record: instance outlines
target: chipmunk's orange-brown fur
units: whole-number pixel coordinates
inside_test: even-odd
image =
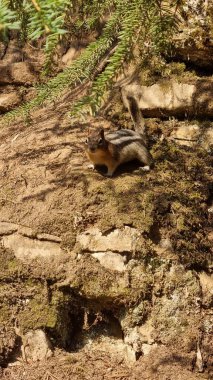
[[[122,163],[137,159],[142,163],[146,165],[144,169],[149,170],[149,168],[152,163],[152,157],[146,147],[143,139],[141,135],[134,131],[126,129],[122,129],[115,132],[107,132],[105,135],[103,127],[95,130],[90,133],[85,144],[86,152],[87,155],[90,160],[96,166],[100,165],[104,165],[108,168],[107,176],[112,176],[118,166]]]

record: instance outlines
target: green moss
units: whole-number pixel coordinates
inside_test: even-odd
[[[27,331],[30,329],[36,329],[44,327],[47,327],[54,328],[56,324],[57,320],[57,314],[55,308],[50,305],[47,304],[38,297],[36,297],[36,298],[30,301],[26,309],[21,313],[20,312],[19,318],[20,324],[23,330],[23,331]]]
[[[196,77],[196,73],[192,71],[186,71],[186,65],[182,62],[171,62],[169,63],[161,60],[158,62],[154,62],[155,65],[149,64],[149,68],[145,67],[141,72],[139,76],[139,82],[143,85],[150,86],[154,84],[159,81],[160,81],[162,87],[164,87],[166,92],[170,85],[171,85],[169,81],[171,79],[178,82],[190,80]]]
[[[37,294],[32,298],[22,312],[20,312],[19,317],[19,322],[21,327],[23,331],[27,331],[30,329],[44,328],[44,327],[53,329],[56,328],[59,316],[58,310],[62,295],[56,292],[53,296],[49,302],[47,293],[47,289],[40,284],[39,283],[36,290]]]
[[[105,180],[104,183],[95,183],[91,184],[88,191],[88,195],[92,201],[92,203],[101,204],[102,208],[95,212],[100,212],[100,217],[97,222],[101,230],[104,231],[108,230],[113,227],[121,228],[125,225],[130,225],[139,228],[141,232],[149,231],[149,229],[153,222],[153,195],[151,191],[147,189],[146,180],[149,175],[141,175],[137,173],[130,175],[120,175],[111,180]]]
[[[72,308],[72,299],[71,295],[67,294],[63,294],[62,292],[56,290],[53,292],[51,297],[48,295],[46,287],[41,285],[42,284],[38,284],[33,286],[36,287],[36,293],[23,309],[19,312],[18,317],[18,321],[21,331],[24,333],[31,329],[35,330],[40,328],[44,329],[49,330],[58,343],[65,347],[68,344],[73,326],[72,325],[72,321],[70,315]]]
[[[138,265],[132,269],[129,273],[125,273],[113,272],[104,268],[93,260],[90,256],[86,256],[83,261],[79,262],[79,267],[75,267],[75,273],[71,274],[70,281],[70,286],[73,291],[81,295],[84,300],[92,307],[95,306],[112,310],[120,305],[132,304],[135,305],[142,299],[146,299],[150,297],[153,277],[151,273],[147,272],[144,265]]]
[[[13,260],[8,261],[8,271],[11,272],[15,272],[17,269],[18,268],[20,267],[20,263],[18,263],[16,259],[11,259]]]
[[[9,250],[7,249],[1,248],[0,251],[0,280],[5,280],[8,278],[15,278],[19,276],[22,271],[24,271],[23,266],[21,262],[15,258],[14,254]]]
[[[158,226],[159,230],[166,231],[166,236],[169,236],[173,244],[174,251],[179,257],[180,261],[188,266],[198,266],[207,267],[211,261],[210,245],[204,231],[209,228],[209,222],[208,217],[205,211],[206,207],[206,202],[209,195],[208,185],[210,180],[211,167],[211,163],[205,151],[201,149],[192,149],[179,146],[171,142],[163,141],[156,144],[153,150],[153,155],[155,158],[155,169],[150,173],[153,192],[155,221]]]
[[[131,289],[129,288],[128,284],[121,276],[117,275],[113,276],[109,272],[100,270],[101,273],[92,273],[88,276],[83,273],[82,277],[80,276],[80,272],[70,284],[72,288],[78,288],[83,297],[93,300],[95,299],[99,303],[106,304],[115,301],[122,302],[122,300],[130,298],[131,293]]]
[[[203,231],[210,226],[205,211],[205,203],[208,197],[208,183],[210,179],[211,164],[204,150],[196,148],[189,148],[180,146],[171,141],[159,141],[153,146],[152,152],[156,166],[148,173],[140,175],[138,171],[133,168],[129,173],[123,173],[121,167],[113,179],[106,179],[94,173],[94,178],[88,181],[87,198],[87,210],[93,217],[93,222],[103,233],[113,228],[121,228],[126,225],[137,228],[145,239],[145,243],[137,246],[137,257],[148,263],[148,258],[156,256],[153,252],[151,232],[154,224],[158,225],[160,239],[161,230],[171,240],[175,252],[182,263],[193,267],[199,263],[205,269],[210,263],[210,245]],[[125,171],[132,166],[125,165]]]
[[[162,282],[161,283],[161,295],[156,297],[155,302],[155,306],[152,310],[152,321],[156,336],[162,343],[171,345],[175,342],[178,346],[183,347],[187,350],[187,347],[193,345],[194,340],[199,331],[200,321],[200,313],[194,313],[196,301],[201,295],[199,282],[193,271],[187,271],[180,265],[173,265],[170,271],[163,270],[161,273]],[[155,288],[158,292],[158,284],[155,282]]]

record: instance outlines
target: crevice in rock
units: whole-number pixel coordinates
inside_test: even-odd
[[[211,206],[213,203],[213,182],[210,182],[208,185],[209,196],[208,197],[206,202],[208,206]]]
[[[116,226],[113,226],[107,229],[102,232],[102,236],[107,236],[111,233],[116,230]]]
[[[173,62],[180,63],[184,63],[186,68],[186,71],[201,78],[204,77],[210,77],[211,79],[213,72],[213,67],[207,66],[209,67],[204,67],[200,65],[196,65],[196,63],[193,63],[193,62],[186,59],[184,60],[182,56],[178,56],[178,54],[176,57],[172,56],[169,60],[168,56],[166,60],[169,63]]]
[[[3,47],[2,52],[0,58],[0,60],[3,60],[7,52],[7,50],[9,45],[10,44],[5,42],[1,44],[3,45]]]
[[[161,240],[160,227],[158,223],[156,222],[154,222],[152,226],[150,228],[149,237],[153,242],[155,244],[159,244]]]
[[[70,344],[69,350],[74,351],[82,349],[85,345],[90,344],[95,344],[105,337],[123,341],[123,334],[121,326],[117,318],[114,316],[112,311],[106,310],[94,310],[85,308],[82,309],[77,317],[74,329],[73,330],[73,335]]]

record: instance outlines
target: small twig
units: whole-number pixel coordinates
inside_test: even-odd
[[[58,380],[60,379],[48,371],[47,370],[45,375],[49,376],[48,377],[47,376],[47,380],[48,380],[48,378],[49,377],[50,377],[56,380]]]
[[[39,12],[41,11],[41,8],[36,1],[37,0],[31,0],[36,10]],[[50,31],[49,27],[46,25],[44,25],[46,33],[49,33]]]
[[[21,177],[24,181],[26,188],[28,185],[28,183],[25,177],[21,174]]]
[[[37,0],[31,0],[36,10],[39,12],[41,9],[37,2],[35,1]]]

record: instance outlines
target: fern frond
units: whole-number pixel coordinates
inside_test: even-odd
[[[146,57],[148,48],[152,54],[159,54],[163,51],[165,52],[169,45],[168,32],[169,30],[171,35],[176,26],[176,17],[174,17],[174,12],[169,5],[168,3],[166,9],[164,1],[164,8],[159,9],[157,2],[153,0],[149,1],[145,0],[133,0],[128,6],[123,2],[117,1],[117,7],[121,7],[123,11],[123,17],[120,23],[120,30],[118,34],[118,40],[117,47],[112,57],[108,60],[108,64],[104,70],[94,81],[90,93],[75,104],[70,114],[74,116],[85,114],[88,112],[95,114],[101,107],[108,92],[112,86],[114,80],[121,70],[123,66],[131,57],[131,53],[135,42],[135,38],[138,30],[142,37],[141,62]],[[145,40],[147,40],[147,45],[145,45]]]
[[[60,35],[57,33],[52,33],[46,37],[45,51],[45,61],[43,69],[43,73],[44,75],[48,75],[52,69],[54,62],[53,57],[59,41]]]
[[[117,77],[121,72],[125,64],[136,58],[142,65],[148,59],[155,57],[160,57],[168,51],[169,43],[174,32],[178,26],[178,9],[184,0],[105,0],[83,0],[71,3],[71,0],[24,0],[25,9],[28,19],[28,36],[33,39],[43,35],[46,39],[46,56],[45,71],[50,68],[54,52],[60,38],[65,32],[64,25],[69,25],[69,19],[72,15],[71,9],[75,15],[72,25],[74,29],[83,32],[94,30],[96,23],[103,19],[106,26],[101,26],[100,37],[94,42],[90,43],[81,55],[68,67],[45,85],[38,87],[37,95],[34,99],[8,114],[4,120],[12,119],[17,115],[26,115],[33,109],[41,105],[46,101],[53,101],[62,94],[64,90],[73,88],[80,83],[91,82],[91,86],[86,96],[80,99],[74,106],[72,114],[81,114],[86,112],[97,113],[105,100]]]
[[[0,40],[4,40],[3,41],[7,40],[7,34],[9,30],[16,30],[20,28],[20,23],[17,19],[17,17],[16,12],[10,9],[9,8],[9,1],[5,0],[0,0]]]
[[[35,108],[41,105],[46,101],[54,101],[65,89],[74,87],[78,84],[83,82],[89,80],[93,73],[95,68],[102,58],[111,47],[113,44],[117,35],[118,14],[116,13],[110,19],[104,29],[101,37],[96,41],[90,44],[81,55],[80,57],[73,62],[71,66],[67,68],[61,73],[47,83],[46,85],[38,86],[37,96],[29,102],[8,113],[4,118],[4,122],[9,122],[19,115],[23,117]]]

